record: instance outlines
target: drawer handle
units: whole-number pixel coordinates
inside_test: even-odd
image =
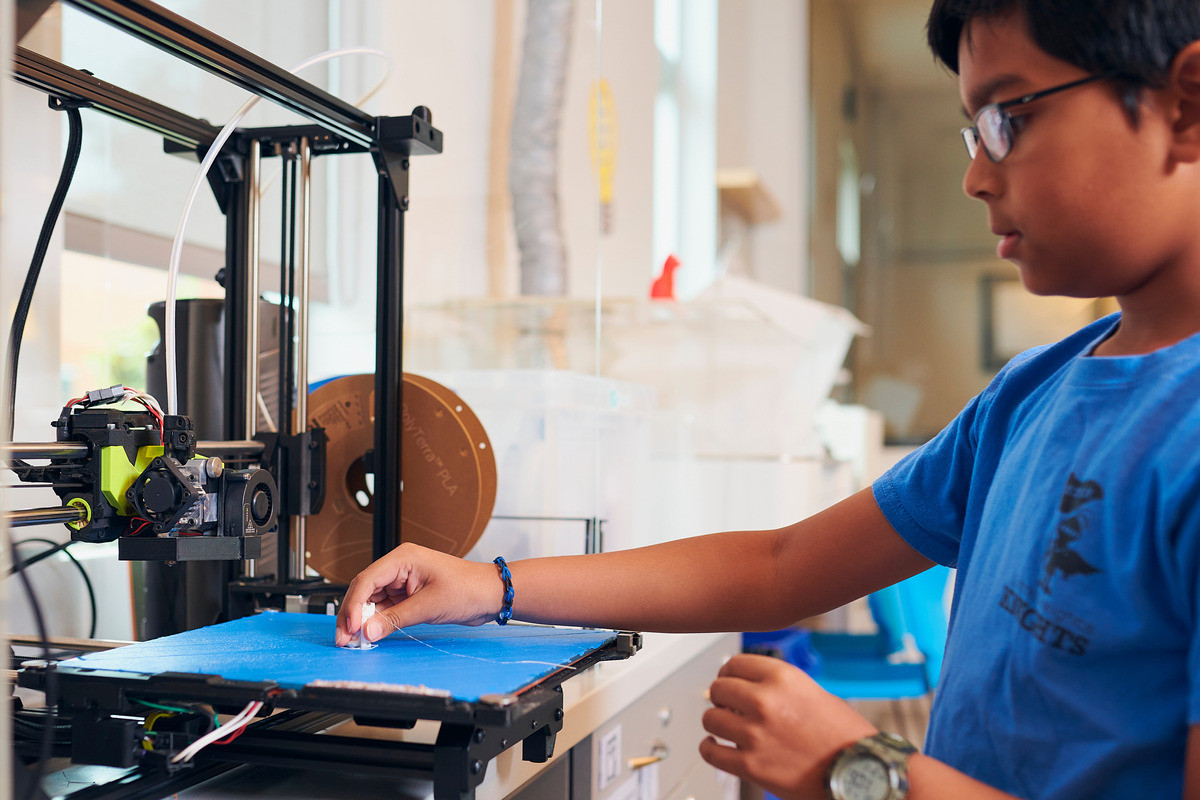
[[[669,755],[669,751],[664,745],[655,745],[652,750],[650,755],[646,756],[632,758],[628,760],[628,766],[632,772],[662,761],[666,759]]]

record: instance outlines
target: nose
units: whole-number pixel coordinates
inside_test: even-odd
[[[992,161],[981,148],[977,153],[975,158],[970,161],[963,178],[963,191],[969,197],[986,201],[989,198],[998,195],[1002,189],[1001,175],[1002,171],[1001,165]]]

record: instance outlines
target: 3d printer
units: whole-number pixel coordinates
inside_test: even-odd
[[[168,152],[216,159],[207,180],[226,219],[225,297],[219,308],[222,349],[220,391],[207,405],[219,407],[217,430],[198,431],[194,420],[170,403],[165,414],[151,395],[121,386],[93,391],[66,404],[56,422],[55,442],[11,444],[6,450],[9,465],[21,480],[51,485],[62,503],[59,507],[6,511],[10,526],[67,523],[74,541],[118,541],[121,559],[180,565],[224,562],[218,571],[188,577],[219,583],[219,620],[237,621],[261,609],[306,610],[336,601],[344,587],[308,576],[305,520],[320,511],[328,488],[325,428],[311,422],[306,367],[310,160],[321,155],[370,154],[378,173],[376,371],[358,397],[372,434],[354,466],[380,488],[402,485],[405,387],[438,401],[446,400],[426,382],[407,380],[402,370],[403,236],[411,156],[441,152],[442,138],[424,107],[407,116],[375,118],[148,0],[63,0],[73,6],[305,117],[312,123],[282,127],[235,129],[222,144],[218,128],[21,48],[16,48],[15,79],[50,95],[52,109],[95,109],[160,133]],[[48,644],[45,663],[25,663],[18,674],[22,686],[44,690],[72,731],[69,744],[47,738],[17,742],[22,755],[44,759],[48,749],[84,762],[122,767],[167,766],[134,776],[164,792],[244,762],[290,763],[432,775],[437,798],[471,798],[490,757],[523,740],[527,759],[546,761],[562,723],[562,671],[507,694],[472,698],[375,688],[282,683],[272,679],[229,681],[219,675],[162,673],[153,675],[101,674],[91,668],[60,667]],[[266,157],[285,160],[285,228],[292,233],[282,257],[283,302],[264,313],[278,313],[280,357],[273,368],[261,359],[258,225],[260,166]],[[287,707],[209,761],[178,758],[214,732],[205,719],[182,714],[174,726],[157,725],[152,759],[142,745],[151,721],[146,709],[172,701],[177,710],[196,703],[245,707],[245,725],[258,713]],[[393,746],[383,755],[377,745],[322,736],[319,744],[302,738],[327,726],[331,714],[349,714],[399,728],[425,718],[443,723],[435,745]],[[380,491],[370,501],[369,557],[376,559],[400,543],[401,491]],[[258,407],[262,370],[277,369],[278,431],[259,430]],[[636,636],[609,637],[577,663],[627,657],[639,647]],[[148,634],[161,636],[196,626],[186,612]],[[32,24],[47,2],[21,2],[22,25]],[[261,566],[262,542],[276,531],[275,565]],[[127,796],[131,777],[106,794],[97,787],[88,797]],[[163,338],[176,335],[175,308],[168,302]]]

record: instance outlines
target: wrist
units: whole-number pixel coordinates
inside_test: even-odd
[[[500,607],[495,617],[496,622],[503,626],[513,617],[513,602],[515,595],[511,572],[504,558],[499,556],[492,561],[496,566],[503,588],[503,592]]]
[[[827,787],[831,800],[906,800],[909,796],[908,764],[911,756],[918,752],[917,748],[899,735],[879,732],[848,745],[836,754],[827,774]]]

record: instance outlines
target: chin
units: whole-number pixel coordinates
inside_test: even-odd
[[[1024,264],[1017,262],[1012,262],[1018,267],[1020,279],[1025,290],[1035,295],[1042,296],[1047,296],[1055,294],[1052,288],[1046,286],[1046,281],[1037,274],[1030,271]]]
[[[1018,263],[1021,281],[1025,289],[1030,293],[1037,296],[1051,296],[1085,298],[1101,297],[1106,295],[1096,293],[1088,288],[1080,285],[1079,281],[1071,281],[1061,276],[1051,276],[1029,269],[1026,265]]]

